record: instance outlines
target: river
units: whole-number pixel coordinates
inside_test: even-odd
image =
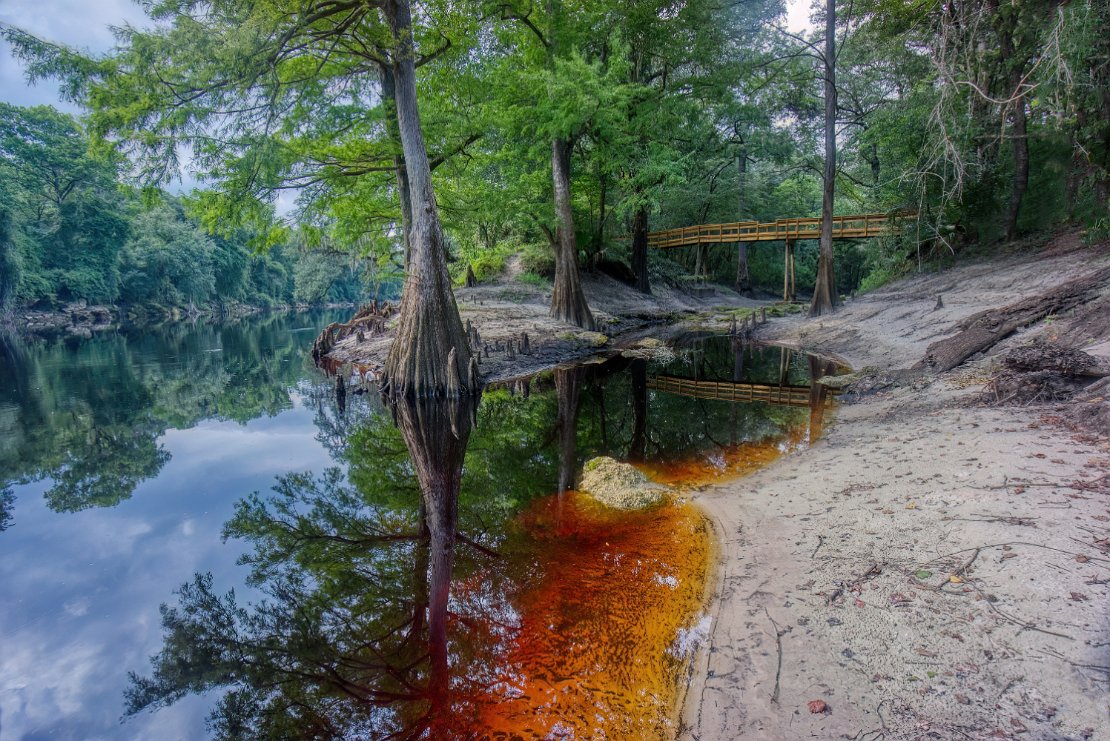
[[[818,435],[827,400],[809,378],[826,368],[787,350],[735,346],[728,338],[693,337],[675,359],[617,357],[487,389],[476,409],[430,405],[390,409],[353,387],[339,404],[334,383],[306,359],[315,334],[337,316],[321,313],[254,317],[228,324],[180,324],[71,338],[0,341],[0,589],[0,737],[16,739],[190,739],[236,735],[320,736],[448,735],[498,731],[527,737],[605,729],[610,736],[670,736],[674,695],[699,619],[711,562],[712,537],[702,516],[679,496],[648,512],[617,515],[570,489],[583,462],[599,454],[632,461],[656,480],[688,487],[737,476]],[[423,498],[415,474],[423,465],[462,480],[457,502]]]

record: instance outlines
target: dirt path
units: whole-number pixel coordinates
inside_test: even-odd
[[[722,545],[711,637],[699,659],[684,711],[683,739],[794,738],[1110,738],[1110,444],[1105,437],[1066,431],[1047,407],[986,408],[975,401],[993,358],[979,358],[941,376],[844,405],[824,439],[808,450],[788,455],[750,477],[702,492],[695,497],[716,522]],[[777,320],[766,326],[765,337],[832,354],[859,368],[895,369],[913,365],[931,342],[953,332],[958,321],[978,311],[1008,304],[1110,262],[1107,254],[1072,250],[1065,239],[1045,254],[959,268],[907,281],[852,302],[831,318]],[[1055,317],[1002,343],[1004,349],[1036,336],[1102,353],[1109,347],[1107,322],[1091,321],[1106,312],[1110,289],[1099,302],[1067,317]]]

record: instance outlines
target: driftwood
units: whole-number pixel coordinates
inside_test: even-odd
[[[998,309],[984,311],[967,318],[957,326],[960,331],[955,335],[933,343],[928,347],[924,356],[912,369],[940,373],[952,369],[974,354],[987,350],[1012,333],[1049,315],[1061,313],[1085,302],[1096,292],[1104,288],[1110,279],[1110,267],[1106,267],[1056,287],[1051,290]]]
[[[314,342],[312,350],[313,359],[318,364],[339,341],[353,335],[361,342],[369,336],[385,334],[387,321],[397,313],[395,307],[387,302],[372,301],[362,306],[347,323],[331,323],[320,333]]]
[[[1079,350],[1040,343],[1013,349],[1002,358],[1002,366],[985,386],[980,398],[983,402],[996,404],[1019,403],[1031,403],[1039,401],[1062,401],[1072,398],[1088,384],[1091,378],[1104,378],[1110,375],[1110,368],[1100,365],[1096,358]]]

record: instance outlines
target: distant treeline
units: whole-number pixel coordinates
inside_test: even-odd
[[[242,229],[230,234],[209,234],[189,214],[189,200],[163,192],[144,192],[120,183],[120,161],[92,150],[78,120],[47,106],[22,108],[0,103],[0,312],[20,306],[48,309],[73,301],[166,308],[240,303],[263,307],[295,303],[356,302],[376,295],[396,293],[397,285],[369,271],[370,264],[355,257],[304,248],[296,234],[262,252],[252,249],[254,234]]]

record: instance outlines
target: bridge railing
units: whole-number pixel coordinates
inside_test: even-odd
[[[698,244],[710,244],[799,239],[816,239],[820,238],[821,218],[814,217],[781,219],[771,222],[760,222],[752,221],[701,225],[651,232],[648,236],[648,247],[663,249]],[[887,231],[896,223],[910,217],[905,215],[892,216],[888,214],[874,213],[873,214],[833,216],[833,238],[858,238],[879,236]]]

